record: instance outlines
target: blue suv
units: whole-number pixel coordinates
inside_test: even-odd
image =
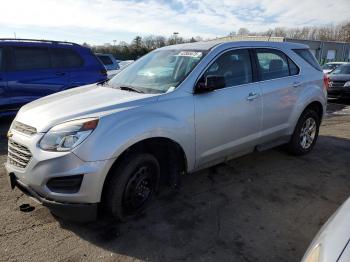
[[[104,67],[99,60],[90,49],[74,43],[42,40],[20,39],[0,39],[0,116],[15,114],[21,106],[38,98],[57,92],[71,88],[102,81],[107,80],[107,73]]]

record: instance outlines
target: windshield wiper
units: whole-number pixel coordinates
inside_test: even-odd
[[[140,90],[135,88],[136,87],[128,86],[118,86],[120,87],[116,87],[122,90],[130,91],[140,93],[144,93],[144,92]]]

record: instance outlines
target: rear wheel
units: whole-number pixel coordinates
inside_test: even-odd
[[[123,221],[127,220],[141,213],[150,202],[158,188],[160,175],[160,169],[158,161],[153,155],[145,153],[140,154],[135,154],[125,157],[117,166],[112,177],[109,182],[106,194],[106,199],[107,207],[114,218]]]
[[[292,154],[299,155],[303,155],[309,153],[312,149],[316,142],[318,137],[320,123],[320,119],[318,115],[314,110],[308,109],[301,115],[295,128],[294,132],[290,141],[288,145],[288,149]]]

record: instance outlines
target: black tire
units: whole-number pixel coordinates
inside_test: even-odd
[[[303,112],[298,121],[290,141],[287,145],[287,148],[289,152],[295,155],[304,155],[310,152],[313,148],[317,140],[319,131],[320,121],[319,115],[314,111],[310,109],[307,109],[307,110]],[[302,133],[304,129],[302,128],[306,127],[307,122],[310,118],[311,119],[309,123],[313,120],[315,124],[315,132],[312,141],[307,143],[307,147],[303,146],[303,141]]]
[[[132,154],[121,160],[113,171],[111,179],[108,182],[105,198],[107,211],[116,219],[120,221],[126,221],[138,215],[146,208],[158,189],[160,177],[160,169],[158,161],[153,155],[145,153],[141,153],[139,154]]]

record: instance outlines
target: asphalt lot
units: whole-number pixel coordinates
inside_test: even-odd
[[[329,107],[329,113],[322,125],[318,142],[312,153],[302,157],[293,157],[279,148],[249,155],[185,177],[180,191],[163,190],[146,214],[133,221],[120,224],[112,222],[105,218],[90,224],[76,224],[54,218],[47,209],[33,202],[17,190],[11,191],[2,164],[0,168],[0,261],[135,261],[140,260],[155,261],[299,261],[308,245],[320,227],[335,210],[350,194],[350,106],[332,103]],[[7,148],[5,135],[10,122],[0,118],[0,163],[5,162]],[[29,213],[24,213],[19,210],[19,204],[30,203],[35,206],[35,210]]]

